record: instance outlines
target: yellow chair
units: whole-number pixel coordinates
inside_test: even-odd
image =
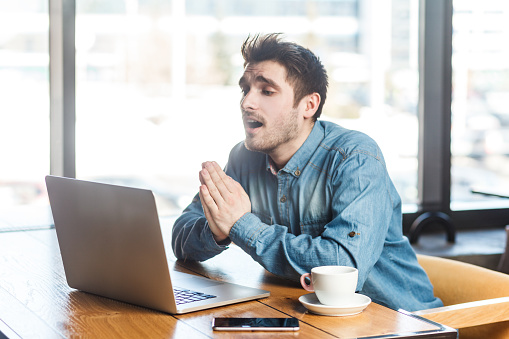
[[[474,338],[488,338],[492,339],[509,338],[509,275],[474,265],[448,259],[423,255],[418,255],[419,262],[427,273],[434,287],[434,292],[437,297],[441,298],[444,303],[444,307],[413,312],[415,314],[436,322],[459,329],[459,339]]]

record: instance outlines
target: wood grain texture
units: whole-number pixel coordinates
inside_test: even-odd
[[[85,336],[96,337],[171,337],[178,333],[177,319],[169,315],[71,289],[66,282],[54,232],[49,231],[41,235],[33,232],[14,232],[0,234],[0,296],[3,296],[0,312],[0,317],[17,333],[22,337],[37,337],[50,338],[63,337],[68,338]],[[197,338],[205,336],[195,330]],[[191,327],[188,331],[194,331]]]
[[[298,301],[299,297],[309,292],[302,289],[300,283],[280,278],[267,272],[261,272],[262,268],[249,256],[236,246],[231,246],[228,256],[218,256],[202,263],[179,263],[196,272],[218,280],[228,280],[236,283],[258,287],[271,291],[271,297],[259,301],[264,304],[278,310],[303,322],[322,329],[331,334],[340,338],[354,338],[367,336],[412,333],[419,331],[430,331],[439,330],[438,326],[418,319],[405,316],[398,312],[374,303],[370,304],[361,314],[344,317],[332,317],[316,315],[310,312]]]
[[[346,338],[397,334],[398,338],[412,337],[415,333],[424,331],[432,337],[434,332],[442,338],[455,337],[455,333],[444,331],[441,327],[403,313],[394,311],[373,303],[361,314],[348,317],[333,317],[319,316],[308,312],[298,301],[298,297],[306,293],[299,284],[270,274],[238,247],[233,246],[226,252],[203,263],[176,261],[169,250],[170,269],[207,276],[212,278],[270,290],[271,297],[182,315],[171,315],[75,290],[67,285],[54,229],[37,231],[0,233],[0,319],[22,338],[71,338],[78,337],[113,338],[274,338],[274,332],[249,333],[212,331],[211,325],[213,317],[297,317],[301,323],[301,330],[295,333],[278,333],[276,337],[289,338]]]

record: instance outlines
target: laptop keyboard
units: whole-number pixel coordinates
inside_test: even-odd
[[[197,301],[208,299],[217,297],[215,295],[211,295],[199,292],[181,288],[177,287],[174,287],[174,292],[176,304],[179,305],[192,302]]]

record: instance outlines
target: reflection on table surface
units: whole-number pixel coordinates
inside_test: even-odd
[[[308,292],[300,287],[299,283],[280,278],[267,272],[239,248],[234,245],[223,254],[202,263],[177,261],[167,249],[171,270],[203,275],[211,278],[269,290],[271,297],[182,315],[171,315],[78,291],[70,288],[66,282],[54,229],[23,232],[5,232],[0,234],[0,319],[8,328],[21,337],[129,337],[218,338],[235,336],[270,337],[274,334],[270,332],[254,333],[224,332],[213,331],[211,325],[213,317],[294,317],[300,320],[300,330],[295,333],[277,334],[286,337],[320,338],[385,337],[409,338],[421,334],[428,338],[456,338],[456,331],[414,316],[404,311],[397,312],[372,302],[362,313],[354,316],[340,317],[319,316],[309,312],[297,299]],[[167,223],[163,227],[165,243],[169,245],[169,227]]]

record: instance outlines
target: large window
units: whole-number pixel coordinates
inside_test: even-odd
[[[509,7],[506,1],[481,1],[455,0],[453,22],[453,55],[452,59],[453,73],[452,130],[452,176],[451,207],[456,210],[478,208],[509,207],[509,199],[499,198],[486,194],[502,194],[509,195],[509,46],[503,41],[509,41]]]
[[[77,140],[70,153],[63,152],[63,161],[78,178],[153,189],[161,215],[177,215],[198,190],[198,172],[203,161],[216,160],[224,167],[231,148],[244,137],[239,108],[240,91],[237,84],[243,68],[240,46],[249,34],[279,32],[316,52],[326,66],[330,79],[329,93],[322,118],[367,133],[378,142],[385,156],[389,172],[403,200],[406,230],[416,217],[430,209],[438,209],[460,218],[457,227],[478,227],[503,223],[509,200],[471,192],[477,190],[486,191],[508,185],[509,127],[508,47],[503,43],[508,37],[508,6],[504,1],[424,0],[122,0],[107,1],[86,0],[49,0],[73,9],[63,17],[75,15],[75,35],[67,34],[63,40],[64,58],[77,57],[62,73],[67,72],[63,88],[71,81],[75,109],[62,112],[64,117],[72,116],[63,129],[74,129],[69,138]],[[0,170],[0,223],[10,224],[8,215],[33,217],[45,224],[48,210],[43,179],[59,155],[54,149],[60,140],[50,130],[49,67],[48,36],[56,32],[49,30],[48,1],[28,0],[21,4],[6,2],[0,5],[0,148],[2,163]],[[40,213],[20,213],[17,208],[43,206]],[[427,34],[422,27],[433,28],[439,25],[445,30]],[[440,109],[428,108],[438,100],[444,101]],[[435,83],[446,95],[438,98]],[[453,26],[452,43],[446,36]],[[452,47],[452,58],[444,57]],[[477,211],[461,215],[465,209]],[[438,151],[447,157],[434,156]]]
[[[161,213],[178,213],[198,190],[197,174],[203,160],[215,160],[224,166],[230,149],[244,137],[239,108],[240,91],[237,84],[243,68],[240,46],[249,34],[273,32],[283,32],[287,39],[299,42],[316,52],[327,67],[330,79],[330,89],[323,117],[348,127],[364,131],[376,139],[384,151],[390,171],[405,202],[416,204],[417,157],[417,107],[418,85],[417,62],[417,1],[369,1],[348,0],[310,1],[285,0],[249,1],[205,1],[199,0],[100,2],[89,0],[77,0],[76,59],[77,85],[77,177],[152,188],[159,198]]]
[[[0,6],[0,166],[0,229],[8,228],[15,224],[22,226],[48,223],[47,199],[44,183],[44,176],[49,173],[49,91],[48,68],[49,63],[48,46],[48,24],[49,20],[47,0],[27,0],[22,2],[14,1],[1,1]]]

